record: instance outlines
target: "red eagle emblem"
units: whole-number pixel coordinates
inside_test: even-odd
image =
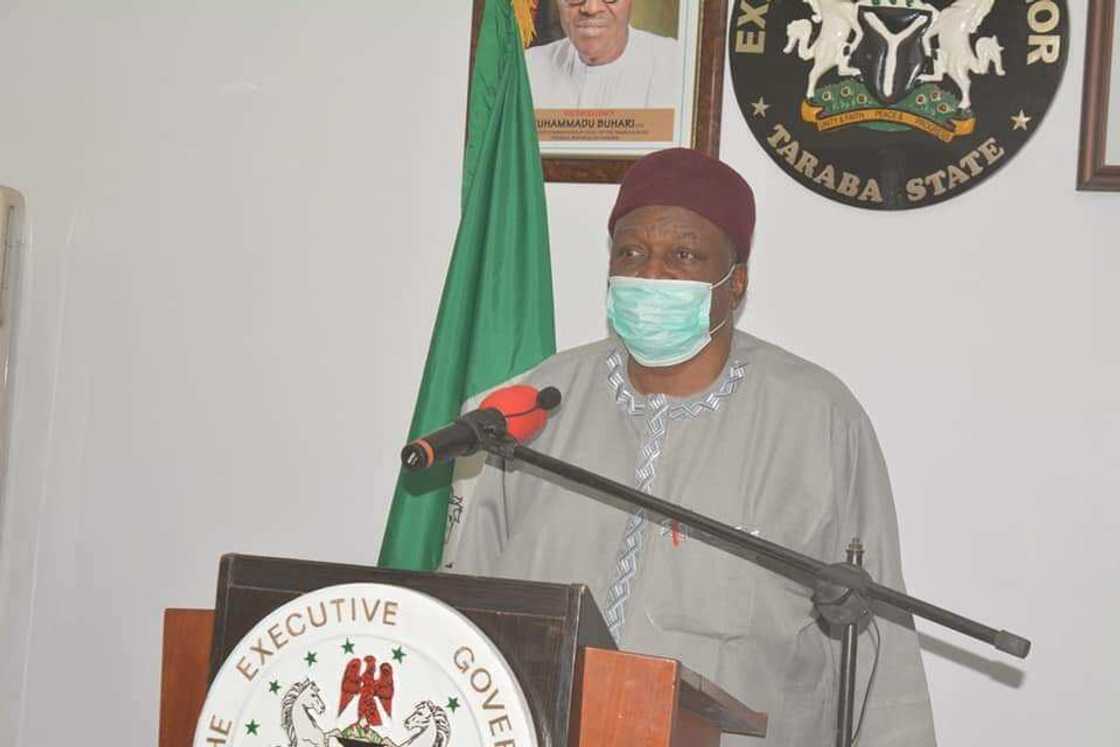
[[[356,694],[358,698],[359,724],[365,726],[378,726],[382,724],[381,716],[378,710],[378,703],[386,715],[391,716],[394,692],[393,669],[389,663],[383,663],[377,666],[375,656],[364,656],[365,668],[362,672],[362,660],[355,658],[348,663],[343,674],[340,687],[341,691],[338,715],[342,714]]]

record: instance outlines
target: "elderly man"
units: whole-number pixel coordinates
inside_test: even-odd
[[[632,28],[629,23],[632,0],[555,0],[565,38],[549,44],[531,48],[525,53],[535,108],[670,108],[679,106],[682,72],[677,41]]]
[[[673,149],[643,157],[626,175],[608,224],[611,237],[607,311],[613,336],[550,358],[522,378],[533,386],[557,385],[565,397],[535,448],[827,562],[841,561],[850,538],[862,537],[867,549],[865,565],[878,582],[903,589],[896,518],[885,466],[869,418],[845,386],[824,370],[733,327],[733,314],[744,298],[754,216],[753,192],[732,168],[691,150]],[[679,529],[597,503],[529,473],[493,463],[484,466],[465,508],[456,548],[450,548],[454,571],[589,585],[619,645],[629,650],[678,658],[751,706],[771,714],[766,746],[817,747],[834,743],[839,645],[816,620],[808,589],[706,545]],[[935,743],[926,682],[912,621],[904,616],[879,621],[862,636],[856,710],[865,708],[860,747],[925,747]],[[759,744],[755,739],[726,737],[724,744]],[[868,691],[876,648],[880,651],[877,672]]]

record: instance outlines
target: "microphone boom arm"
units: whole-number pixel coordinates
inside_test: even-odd
[[[830,565],[770,541],[749,534],[706,516],[686,509],[605,477],[520,445],[514,440],[491,433],[480,438],[483,450],[507,459],[525,462],[546,472],[590,489],[600,495],[591,495],[597,500],[611,504],[619,501],[676,521],[685,526],[701,541],[811,587],[829,584],[849,589],[865,598],[926,619],[959,632],[1019,658],[1026,658],[1031,648],[1031,641],[1008,631],[996,629],[872,581],[865,573],[852,573],[851,566],[841,563]],[[617,501],[604,500],[604,494]]]

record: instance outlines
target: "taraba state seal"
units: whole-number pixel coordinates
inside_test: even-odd
[[[1053,98],[1065,67],[1068,43],[1068,11],[1065,0],[734,0],[729,36],[729,57],[735,94],[747,123],[763,148],[785,172],[813,191],[846,204],[873,209],[906,209],[933,204],[957,196],[993,174],[1019,150],[1038,127]]]

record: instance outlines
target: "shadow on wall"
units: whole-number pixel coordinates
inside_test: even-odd
[[[990,659],[919,631],[919,645],[923,651],[986,675],[1001,684],[1017,689],[1021,687],[1027,672],[1000,659]]]
[[[11,369],[14,317],[14,301],[18,263],[18,253],[22,245],[22,230],[23,200],[19,192],[0,185],[0,507],[2,507],[10,428],[9,422],[11,407]]]

